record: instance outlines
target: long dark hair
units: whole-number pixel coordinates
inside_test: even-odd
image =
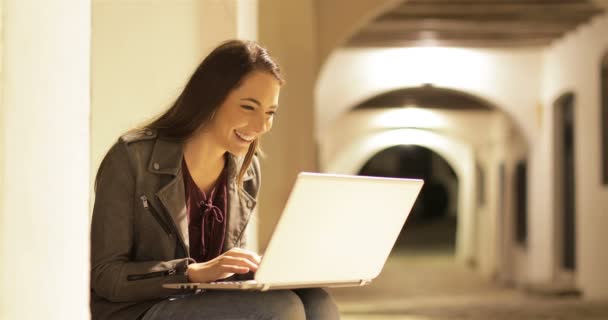
[[[196,130],[207,123],[213,116],[232,90],[238,87],[245,76],[254,71],[270,72],[282,86],[284,82],[278,64],[272,59],[267,50],[254,41],[232,40],[222,43],[209,54],[196,69],[184,89],[170,108],[156,119],[143,127],[156,130],[161,137],[175,140],[184,141],[193,135]],[[251,163],[254,155],[258,150],[259,141],[257,139],[251,143],[237,178],[238,185],[242,187],[242,179]]]

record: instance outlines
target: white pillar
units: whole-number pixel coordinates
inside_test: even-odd
[[[82,0],[4,0],[3,17],[4,38],[1,47],[3,55],[2,85],[3,97],[0,112],[0,156],[2,160],[0,168],[0,269],[0,319],[89,319],[88,305],[89,287],[89,219],[88,210],[89,192],[89,109],[91,8],[90,1]]]
[[[237,32],[236,37],[240,39],[249,40],[258,40],[258,0],[237,0]],[[254,217],[250,222],[247,231],[247,247],[252,250],[257,251],[260,249],[258,233],[259,233],[259,212],[256,211]]]

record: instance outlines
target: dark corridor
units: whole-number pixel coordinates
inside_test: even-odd
[[[358,175],[405,178],[416,178],[425,180],[423,188],[400,235],[395,248],[410,251],[429,250],[454,251],[456,238],[458,181],[456,174],[447,162],[433,151],[423,147],[410,145],[402,145],[388,148],[379,152],[366,162],[360,171]]]

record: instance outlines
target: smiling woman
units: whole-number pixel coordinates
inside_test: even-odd
[[[217,122],[212,121],[216,114],[226,114],[230,116],[234,111],[234,107],[264,111],[265,107],[261,105],[258,99],[270,104],[265,108],[277,106],[279,90],[284,81],[281,76],[280,69],[265,49],[253,42],[230,41],[222,44],[209,54],[199,66],[176,101],[170,109],[146,127],[157,131],[161,135],[171,139],[186,140],[201,134],[199,131],[210,131],[208,127],[217,127]],[[254,139],[248,149],[244,166],[239,174],[240,183],[245,170],[249,165],[258,146],[258,139]]]
[[[162,288],[162,284],[182,282],[208,282],[230,278],[241,279],[256,271],[260,261],[260,255],[245,248],[244,231],[255,207],[261,178],[257,152],[260,138],[271,129],[283,82],[279,68],[264,48],[254,42],[233,40],[223,43],[211,52],[199,66],[174,104],[150,124],[123,135],[107,153],[97,173],[96,192],[91,231],[91,308],[93,319],[233,319],[258,315],[257,319],[338,319],[338,310],[330,297],[323,289],[289,290],[266,292],[180,292]]]
[[[222,154],[227,150],[233,154],[241,154],[255,147],[260,137],[271,129],[275,110],[277,109],[280,85],[275,76],[263,71],[253,71],[245,77],[237,87],[231,91],[206,125],[200,128],[196,139],[190,139],[186,145],[186,154],[187,160],[191,150],[191,145],[196,145],[197,149],[210,147],[209,141],[215,143],[216,151]],[[207,145],[199,143],[207,141]]]

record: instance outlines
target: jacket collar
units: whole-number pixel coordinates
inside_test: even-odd
[[[176,176],[181,172],[181,166],[183,158],[183,142],[176,140],[169,140],[160,137],[156,140],[148,166],[148,171],[158,174],[166,174]],[[237,175],[243,163],[244,157],[238,157],[228,153],[227,159],[228,181],[235,181]],[[252,172],[248,171],[243,180],[245,181],[253,178]]]
[[[169,174],[175,176],[178,174],[181,168],[181,164],[183,157],[183,146],[181,141],[173,140],[165,140],[161,138],[158,138],[155,143],[153,149],[148,165],[148,171],[159,174]]]

